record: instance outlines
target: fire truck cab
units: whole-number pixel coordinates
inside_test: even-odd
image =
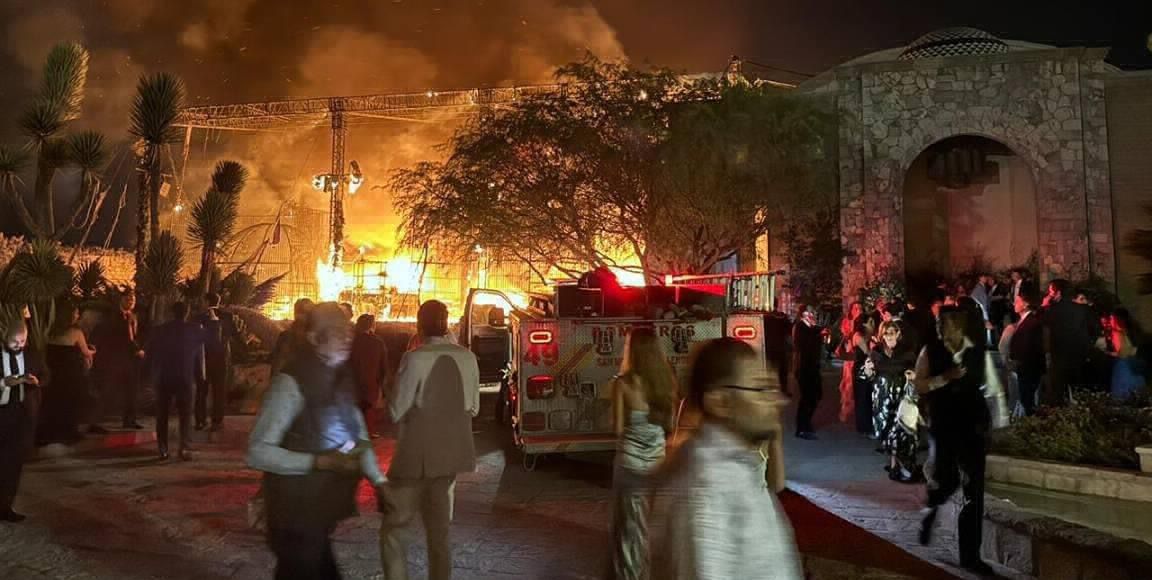
[[[507,295],[497,290],[471,289],[460,328],[460,342],[478,356],[482,391],[499,392],[496,407],[497,419],[511,427],[515,443],[523,451],[525,469],[532,469],[540,454],[614,450],[616,441],[613,426],[612,399],[600,393],[619,372],[628,333],[635,327],[651,327],[662,340],[664,351],[681,382],[685,379],[694,344],[728,335],[748,342],[759,352],[763,352],[764,315],[775,304],[775,273],[754,273],[669,277],[664,285],[636,287],[585,280],[557,285],[554,294],[530,296],[527,306],[515,307]]]

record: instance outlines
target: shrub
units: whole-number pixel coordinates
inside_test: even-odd
[[[1019,418],[1010,426],[992,433],[991,450],[996,453],[1026,458],[1132,469],[1139,469],[1139,459],[1134,447],[1152,444],[1152,408],[1146,392],[1126,401],[1117,401],[1104,394],[1081,394],[1068,406],[1056,408],[1042,408],[1036,416]]]

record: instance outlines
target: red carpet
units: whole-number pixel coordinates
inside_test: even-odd
[[[846,562],[908,576],[925,579],[954,580],[956,576],[925,562],[869,532],[820,508],[805,498],[790,491],[786,491],[779,496],[792,523],[800,551],[807,556]]]

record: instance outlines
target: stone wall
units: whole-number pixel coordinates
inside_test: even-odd
[[[904,268],[903,193],[905,171],[928,146],[947,138],[960,135],[980,135],[1006,144],[1028,163],[1036,186],[1039,248],[1042,276],[1080,278],[1092,272],[1110,280],[1114,277],[1114,251],[1108,166],[1107,125],[1103,79],[1113,71],[1103,61],[1104,51],[1095,49],[1049,49],[993,55],[872,63],[841,67],[805,90],[836,95],[840,115],[840,183],[842,242],[854,256],[846,260],[843,273],[846,297],[881,273],[902,274]]]

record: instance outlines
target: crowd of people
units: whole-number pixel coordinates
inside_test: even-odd
[[[1022,271],[1006,284],[983,275],[973,288],[941,292],[924,301],[853,303],[836,330],[819,326],[814,308],[800,305],[795,323],[779,312],[766,318],[766,349],[761,355],[744,341],[727,338],[699,344],[685,384],[679,384],[654,331],[639,326],[629,333],[619,374],[599,394],[612,402],[617,448],[614,461],[611,569],[612,578],[802,578],[800,562],[790,525],[774,493],[784,487],[781,410],[794,377],[798,397],[794,436],[816,440],[815,412],[823,396],[822,371],[831,355],[841,360],[839,419],[875,442],[892,481],[926,484],[927,494],[919,540],[930,542],[939,507],[959,490],[963,495],[958,537],[961,565],[981,573],[990,571],[979,555],[987,433],[1014,414],[1033,414],[1042,405],[1062,405],[1081,388],[1107,390],[1120,398],[1144,388],[1143,336],[1123,308],[1100,317],[1092,312],[1087,295],[1056,279],[1042,298]],[[452,337],[446,305],[432,300],[419,307],[415,335],[394,369],[371,314],[354,319],[349,305],[301,300],[272,354],[273,377],[250,436],[247,463],[264,474],[260,495],[269,546],[277,558],[276,579],[340,578],[330,539],[337,524],[356,513],[356,491],[362,478],[373,484],[381,514],[380,553],[385,580],[407,579],[408,527],[419,518],[425,530],[430,579],[450,578],[452,565],[450,534],[456,477],[475,468],[472,420],[479,412],[479,371],[476,356]],[[0,399],[0,520],[16,522],[24,517],[12,510],[25,446],[38,422],[42,439],[75,440],[82,424],[98,432],[104,397],[84,396],[92,383],[118,395],[123,427],[137,430],[135,396],[141,380],[157,392],[157,434],[161,458],[168,458],[168,419],[172,405],[179,413],[178,457],[190,460],[189,433],[194,412],[196,429],[219,429],[223,423],[231,340],[237,325],[208,294],[193,318],[188,303],[171,304],[166,321],[142,333],[131,294],[123,295],[117,312],[86,331],[77,310],[64,304],[42,354],[29,350],[27,325],[11,324],[5,338]],[[395,426],[396,448],[385,475],[371,445],[387,420]],[[387,418],[378,413],[383,392]],[[690,424],[689,437],[673,437]]]
[[[156,396],[156,435],[160,458],[169,458],[167,422],[173,405],[179,414],[179,457],[190,460],[189,433],[194,412],[196,430],[221,430],[226,411],[231,342],[237,334],[237,324],[232,315],[220,308],[220,297],[214,293],[203,296],[192,319],[189,304],[180,301],[170,305],[163,324],[141,325],[134,292],[123,290],[115,300],[114,308],[99,301],[78,305],[69,298],[55,300],[53,321],[36,349],[30,339],[31,315],[7,324],[4,351],[3,383],[0,387],[0,487],[0,520],[18,522],[26,518],[12,509],[24,461],[34,445],[75,444],[88,435],[108,435],[105,418],[116,415],[123,430],[139,430],[144,428],[138,421],[138,400],[142,384],[152,388]]]
[[[377,349],[355,346],[365,327],[362,317],[354,327],[335,303],[298,303],[293,327],[284,333],[273,358],[278,370],[265,397],[249,442],[248,464],[265,473],[261,492],[269,546],[277,557],[277,579],[325,579],[341,577],[331,547],[331,534],[340,521],[355,514],[356,483],[363,478],[373,484],[381,514],[380,554],[385,580],[408,579],[407,550],[413,521],[422,520],[428,552],[428,576],[437,580],[451,577],[452,553],[449,541],[456,476],[476,468],[471,419],[479,412],[479,369],[474,353],[458,345],[449,331],[448,310],[441,302],[428,301],[417,312],[417,334],[402,357],[386,399],[387,414],[396,427],[396,446],[386,474],[381,472],[371,444],[372,430],[365,421],[361,379],[380,371],[355,360],[358,353]],[[784,403],[774,374],[766,374],[764,361],[745,341],[724,338],[701,345],[683,393],[653,331],[638,327],[629,336],[620,373],[600,394],[613,402],[618,445],[613,476],[614,506],[610,577],[691,579],[720,577],[798,579],[803,577],[790,525],[774,494],[784,487],[778,408]],[[666,448],[685,404],[696,411],[695,430],[673,457],[666,458]],[[652,527],[652,513],[660,513],[665,520]]]
[[[795,437],[807,440],[817,439],[812,418],[822,396],[821,369],[827,355],[840,360],[839,419],[876,443],[889,478],[900,483],[927,483],[928,501],[920,539],[929,542],[938,507],[961,486],[965,500],[960,519],[961,564],[986,572],[979,555],[985,455],[989,428],[1006,425],[1012,416],[1034,415],[1043,406],[1063,406],[1082,391],[1107,392],[1124,399],[1145,390],[1148,348],[1138,324],[1125,308],[1097,312],[1090,291],[1072,287],[1067,280],[1053,279],[1042,296],[1026,270],[1016,269],[1003,281],[985,273],[972,286],[942,284],[924,299],[905,302],[882,296],[866,307],[863,302],[853,302],[835,329],[818,326],[814,309],[800,304],[794,324],[781,312],[770,316],[767,356],[778,370],[791,367],[799,393]],[[925,439],[929,447],[925,463],[920,461]],[[780,372],[781,384],[788,385],[788,372]]]

